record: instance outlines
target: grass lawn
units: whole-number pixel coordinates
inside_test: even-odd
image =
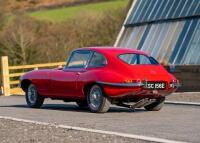
[[[69,18],[73,17],[82,12],[88,11],[91,12],[96,12],[100,13],[105,11],[108,10],[116,9],[121,7],[125,8],[127,6],[128,2],[128,0],[112,0],[112,1],[96,3],[83,5],[77,6],[68,7],[53,9],[47,10],[43,10],[29,13],[31,16],[39,20],[46,20],[54,22],[58,22],[67,20]]]

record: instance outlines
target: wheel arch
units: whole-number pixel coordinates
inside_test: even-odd
[[[20,85],[23,91],[26,91],[29,85],[32,84],[32,81],[28,79],[25,79],[21,81],[21,85]]]
[[[102,85],[97,82],[91,82],[89,83],[88,83],[84,86],[83,91],[83,92],[86,97],[90,89],[93,85],[99,85],[103,90],[104,92],[104,89]]]

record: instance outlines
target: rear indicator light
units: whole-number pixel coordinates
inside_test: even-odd
[[[133,80],[127,79],[129,80],[125,80],[124,83],[142,83],[142,81],[140,80]]]
[[[133,83],[133,80],[126,80],[123,82],[128,83]]]

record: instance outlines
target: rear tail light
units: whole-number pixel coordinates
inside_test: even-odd
[[[179,81],[180,80],[172,80],[170,83],[169,87],[172,88],[176,88],[180,86]]]

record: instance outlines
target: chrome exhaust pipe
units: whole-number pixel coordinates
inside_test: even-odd
[[[140,100],[134,104],[132,105],[121,103],[116,104],[119,106],[130,108],[132,109],[139,108],[149,105],[156,101],[156,99],[151,99],[145,98],[141,100]]]
[[[146,98],[144,99],[143,99],[139,101],[132,105],[131,104],[131,108],[136,109],[134,108],[138,108],[145,107],[143,106],[149,102],[149,100],[150,99]]]
[[[153,99],[149,99],[149,100],[145,105],[144,103],[143,107],[146,106],[150,105],[151,104],[157,100]]]

